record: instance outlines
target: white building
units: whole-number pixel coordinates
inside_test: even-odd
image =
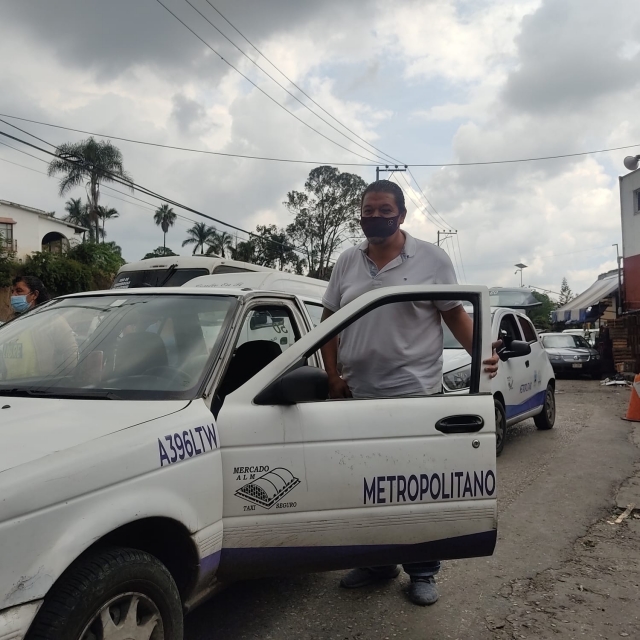
[[[640,309],[640,168],[619,178],[620,186],[622,232],[624,285],[624,311]]]
[[[78,235],[88,231],[85,228],[54,217],[44,211],[0,199],[0,249],[3,253],[12,252],[18,259],[23,260],[27,255],[37,251],[49,251],[59,253],[69,248],[70,244],[74,244],[82,238]]]

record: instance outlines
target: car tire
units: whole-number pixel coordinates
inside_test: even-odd
[[[143,551],[120,547],[105,549],[81,558],[73,564],[50,590],[27,635],[27,640],[87,640],[91,638],[128,637],[138,640],[183,640],[183,618],[181,598],[174,580],[168,570],[157,558]],[[117,628],[126,624],[133,626],[126,632]],[[105,632],[105,626],[111,629],[110,633]]]
[[[555,392],[554,387],[550,382],[546,388],[544,404],[542,412],[534,417],[535,426],[540,430],[548,430],[553,428],[555,422],[556,412]]]
[[[500,456],[504,447],[506,436],[507,426],[505,409],[501,401],[497,399],[494,399],[495,415],[496,439],[496,456]]]

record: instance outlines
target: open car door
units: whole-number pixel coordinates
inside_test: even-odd
[[[218,415],[224,486],[223,546],[218,576],[221,580],[297,571],[311,571],[491,555],[497,536],[497,499],[494,406],[488,375],[482,372],[482,360],[491,356],[491,327],[488,292],[483,286],[393,286],[364,294],[304,336],[227,398]],[[326,372],[308,364],[321,346],[359,318],[386,304],[422,305],[453,298],[473,305],[474,338],[470,394],[363,399],[327,400]]]

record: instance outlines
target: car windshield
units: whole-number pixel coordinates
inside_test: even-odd
[[[563,334],[561,335],[547,335],[542,337],[543,344],[545,348],[590,348],[590,346],[583,337],[571,334]]]
[[[0,328],[0,395],[26,395],[56,397],[89,397],[113,399],[178,399],[195,397],[206,373],[208,360],[218,350],[221,337],[237,300],[231,296],[201,295],[155,295],[90,296],[61,299],[16,319]]]

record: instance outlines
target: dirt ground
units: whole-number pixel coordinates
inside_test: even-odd
[[[481,640],[573,638],[640,638],[640,516],[635,512],[618,524],[610,524],[623,510],[616,507],[618,495],[623,506],[637,494],[640,508],[640,430],[634,435],[635,424],[621,420],[628,405],[629,389],[604,387],[590,380],[559,380],[557,397],[558,417],[553,431],[539,432],[529,420],[510,430],[504,453],[498,461],[499,510],[499,540],[494,557],[447,562],[438,576],[441,598],[435,606],[419,609],[406,600],[407,578],[350,592],[338,588],[339,572],[255,581],[234,585],[188,617],[185,636],[189,640],[329,640],[391,640],[395,637],[410,640]]]

